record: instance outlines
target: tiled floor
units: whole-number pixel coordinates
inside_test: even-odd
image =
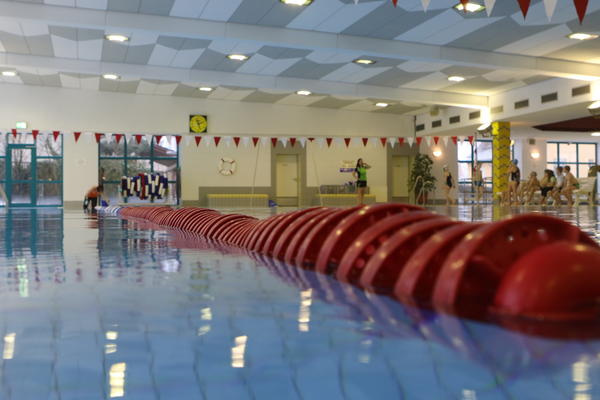
[[[194,237],[112,217],[85,217],[78,211],[13,210],[0,216],[0,269],[0,332],[3,337],[0,376],[0,399],[43,399],[80,400],[112,398],[136,399],[428,399],[565,399],[586,400],[600,398],[600,340],[562,341],[522,335],[496,326],[407,308],[390,299],[366,293],[323,276],[245,254],[239,250],[221,248]],[[600,239],[597,208],[551,210]],[[435,210],[466,220],[490,220],[502,217],[508,211],[490,208],[442,207]]]

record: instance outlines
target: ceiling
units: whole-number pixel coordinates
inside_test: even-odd
[[[515,0],[497,1],[491,17],[484,12],[468,16],[451,8],[457,0],[432,0],[427,12],[423,12],[420,0],[401,0],[396,9],[386,0],[316,0],[308,7],[289,6],[274,0],[0,0],[0,69],[16,69],[17,77],[0,77],[0,82],[129,93],[283,104],[399,114],[412,113],[426,105],[486,106],[488,96],[557,77],[566,78],[581,75],[600,77],[600,39],[582,42],[566,39],[568,33],[580,31],[600,33],[600,1],[590,2],[584,24],[580,26],[571,1],[559,0],[552,22],[548,22],[542,2],[534,0],[525,21]],[[127,43],[109,42],[103,38],[108,33],[120,33],[131,37]],[[229,53],[242,53],[251,57],[244,63],[225,58]],[[362,57],[377,60],[372,66],[356,65],[352,60]],[[100,76],[109,72],[121,75],[120,81],[107,81]],[[453,75],[465,76],[465,82],[450,83],[447,78]],[[197,87],[206,85],[216,87],[212,93],[198,92]],[[383,110],[374,106],[377,101],[391,102],[391,107]],[[301,89],[312,90],[312,96],[298,96],[294,92]]]
[[[535,126],[536,129],[543,131],[572,132],[600,132],[600,118],[595,118],[590,116],[590,117],[579,118],[575,119],[567,120],[540,125]]]

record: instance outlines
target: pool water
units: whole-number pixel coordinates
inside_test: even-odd
[[[109,217],[86,216],[77,211],[23,209],[0,213],[0,266],[2,270],[0,308],[1,360],[0,399],[138,399],[465,399],[563,399],[586,400],[600,398],[600,340],[560,340],[524,335],[498,326],[407,307],[388,298],[367,293],[324,276],[208,242],[188,234],[161,229],[146,223]],[[553,210],[599,239],[597,208]],[[437,208],[464,220],[492,220],[512,211],[468,207]]]

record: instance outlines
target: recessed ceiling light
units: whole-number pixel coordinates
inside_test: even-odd
[[[600,101],[595,101],[587,107],[589,111],[590,110],[595,110],[600,108]]]
[[[482,5],[476,3],[468,2],[464,7],[462,3],[460,3],[454,6],[455,9],[462,12],[466,10],[466,12],[473,13],[479,12],[484,10],[486,8]]]
[[[600,137],[600,132],[595,132],[591,133],[591,136],[598,137]]]
[[[461,76],[450,76],[446,79],[448,79],[448,81],[457,82],[461,82],[465,80],[465,78]]]
[[[129,40],[129,37],[119,34],[107,34],[109,35],[105,35],[105,39],[110,41],[117,42],[125,42]]]
[[[211,87],[200,87],[197,89],[203,92],[212,92],[214,89]]]
[[[307,6],[312,3],[313,0],[279,0],[283,3],[287,5],[300,6]]]
[[[2,76],[9,77],[15,77],[17,75],[16,71],[2,71]]]
[[[566,36],[570,39],[583,41],[584,40],[596,39],[600,36],[596,34],[580,33],[582,32],[578,33],[573,33]]]
[[[357,64],[367,65],[371,65],[376,63],[376,61],[369,59],[357,59],[353,61],[353,62]]]
[[[308,96],[312,94],[312,92],[307,90],[300,90],[296,92],[296,94],[304,96]]]
[[[101,76],[105,79],[110,80],[116,80],[120,79],[120,76],[115,74],[104,74]]]
[[[389,106],[389,104],[384,102],[379,102],[375,104],[376,107],[385,108]]]
[[[230,59],[231,60],[240,61],[244,61],[248,59],[249,57],[245,55],[239,54],[231,54],[226,57]]]

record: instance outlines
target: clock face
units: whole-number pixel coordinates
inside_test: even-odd
[[[190,131],[190,132],[197,133],[203,133],[207,131],[207,117],[202,115],[192,115],[191,114],[189,123]]]

